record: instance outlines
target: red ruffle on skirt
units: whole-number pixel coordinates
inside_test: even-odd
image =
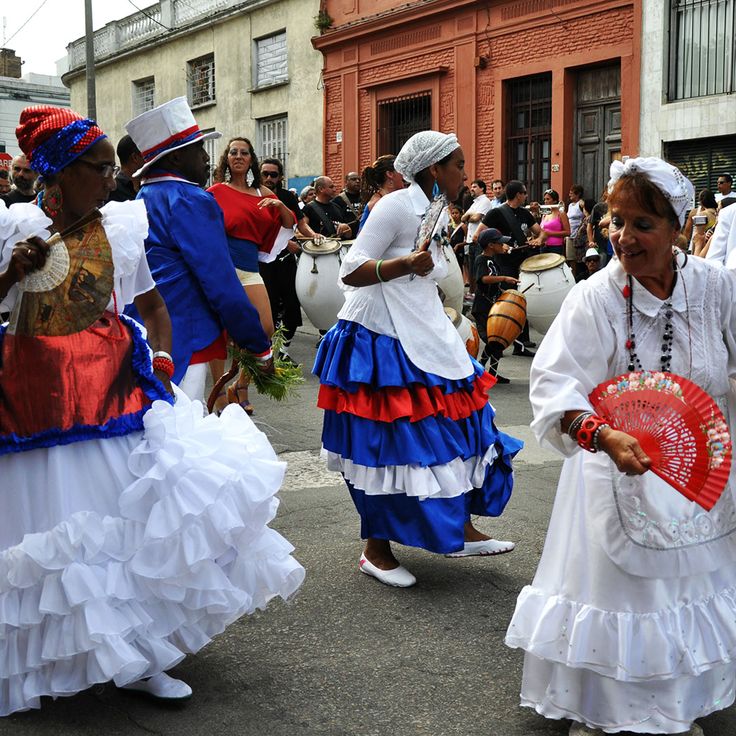
[[[451,393],[444,393],[440,386],[427,387],[415,384],[409,388],[399,387],[390,387],[377,391],[364,384],[359,386],[356,392],[350,393],[336,386],[321,384],[318,396],[318,407],[340,413],[344,412],[364,418],[385,422],[392,422],[399,418],[408,418],[412,421],[419,421],[428,417],[441,414],[452,420],[462,420],[483,408],[488,402],[488,392],[497,380],[486,372],[475,379],[472,392],[461,390]]]

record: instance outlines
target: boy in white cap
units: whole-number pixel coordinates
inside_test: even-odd
[[[180,96],[127,122],[125,128],[141,152],[146,164],[133,175],[142,179],[138,198],[145,200],[149,219],[149,232],[146,242],[146,253],[150,269],[170,314],[173,332],[172,354],[175,365],[174,381],[192,398],[203,398],[207,364],[213,358],[226,358],[224,330],[237,345],[255,353],[264,370],[273,370],[273,363],[269,340],[262,328],[257,312],[248,299],[237,277],[228,249],[222,211],[212,196],[202,189],[209,176],[209,157],[203,146],[205,140],[222,136],[217,132],[203,133],[199,128],[184,97]]]

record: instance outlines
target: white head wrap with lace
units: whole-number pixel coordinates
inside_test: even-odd
[[[693,184],[682,173],[678,168],[657,157],[628,158],[625,162],[617,160],[611,163],[608,191],[612,191],[615,184],[621,177],[640,173],[647,177],[663,194],[669,202],[678,218],[681,228],[684,224],[686,213],[693,207],[695,191]]]
[[[414,182],[417,173],[448,156],[460,146],[455,133],[445,134],[435,131],[422,131],[412,136],[403,146],[395,159],[394,167],[408,182]]]

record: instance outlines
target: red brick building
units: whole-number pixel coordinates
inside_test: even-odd
[[[466,155],[466,169],[470,177],[524,179],[535,199],[550,185],[564,196],[572,183],[584,184],[587,196],[597,196],[606,182],[609,160],[621,154],[636,154],[638,148],[640,101],[641,0],[325,0],[322,6],[333,22],[330,28],[312,42],[324,55],[325,173],[337,179],[350,170],[360,170],[382,154],[395,152],[414,131],[430,128],[457,133]]]

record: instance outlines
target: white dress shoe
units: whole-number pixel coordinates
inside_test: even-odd
[[[360,571],[375,578],[386,585],[397,587],[412,587],[416,582],[416,578],[406,568],[401,565],[391,570],[382,570],[374,565],[362,554],[360,559],[359,566]]]
[[[156,698],[166,700],[183,700],[192,697],[192,690],[190,686],[181,680],[173,678],[164,672],[162,672],[147,679],[134,682],[123,686],[123,689],[138,691]]]
[[[449,553],[444,556],[449,557],[484,556],[496,555],[511,552],[515,547],[515,543],[510,541],[502,541],[490,539],[471,542],[465,542],[463,549],[456,552]]]

